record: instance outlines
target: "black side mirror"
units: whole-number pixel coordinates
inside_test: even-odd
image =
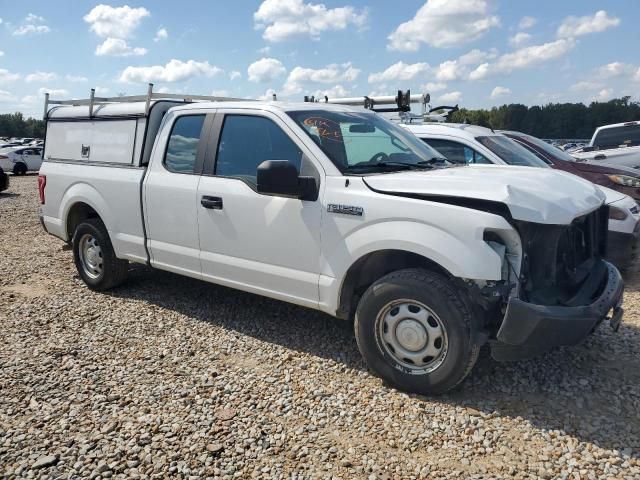
[[[297,169],[293,164],[286,160],[268,160],[263,162],[258,166],[257,173],[257,189],[258,193],[269,195],[276,195],[297,198],[304,200],[316,200],[318,195],[315,178],[310,177],[299,176]]]

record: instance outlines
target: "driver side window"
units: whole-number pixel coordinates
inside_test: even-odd
[[[215,175],[238,178],[252,185],[256,185],[257,169],[260,164],[267,160],[287,160],[294,165],[299,173],[302,156],[302,152],[286,133],[275,123],[267,117],[247,115],[225,115],[217,151],[215,171]]]

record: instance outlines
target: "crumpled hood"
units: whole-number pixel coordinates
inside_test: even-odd
[[[605,194],[592,183],[572,174],[552,169],[494,165],[475,165],[424,171],[408,171],[362,177],[366,184],[372,189],[387,193],[468,198],[486,200],[503,203],[508,207],[513,218],[519,220],[537,223],[563,225],[569,224],[576,218],[592,211],[601,206],[605,198]]]

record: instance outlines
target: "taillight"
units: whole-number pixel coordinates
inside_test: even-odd
[[[45,203],[45,194],[46,180],[46,176],[44,175],[39,175],[38,178],[38,187],[40,204],[44,205]]]

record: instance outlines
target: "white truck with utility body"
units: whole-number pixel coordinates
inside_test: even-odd
[[[606,163],[615,166],[624,166],[634,168],[640,168],[640,121],[632,121],[628,122],[606,125],[597,128],[588,145],[577,150],[570,152],[571,155],[579,159],[599,163]]]
[[[243,101],[192,102],[150,92],[144,97],[48,102],[45,108],[47,126],[44,159],[38,180],[44,229],[71,244],[79,275],[90,288],[101,291],[124,283],[130,261],[327,312],[344,320],[352,320],[359,349],[372,370],[398,389],[426,393],[445,392],[460,383],[474,366],[480,347],[489,341],[495,359],[522,359],[560,345],[576,345],[607,319],[616,330],[622,318],[623,281],[616,268],[603,260],[608,215],[603,193],[581,178],[551,170],[492,166],[436,166],[439,154],[408,132],[368,109],[320,104]],[[398,96],[399,108],[406,103]]]

